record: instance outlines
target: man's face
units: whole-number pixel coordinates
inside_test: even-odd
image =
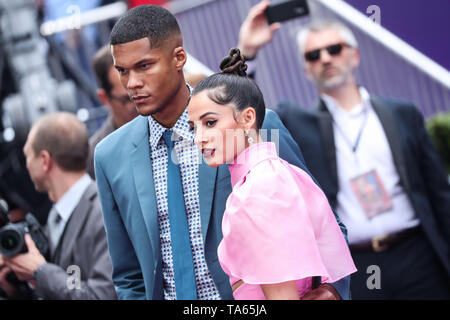
[[[43,160],[40,155],[36,155],[32,147],[34,133],[32,129],[29,134],[26,142],[23,149],[24,154],[26,158],[26,167],[29,173],[31,179],[37,192],[46,192],[44,185],[44,179]]]
[[[130,98],[127,92],[120,81],[119,77],[118,72],[112,65],[108,72],[108,78],[111,85],[111,89],[107,96],[108,96],[108,100],[116,122],[120,126],[130,121],[135,118],[138,114],[137,110],[134,103]]]
[[[169,104],[174,97],[180,85],[180,75],[181,69],[177,65],[177,60],[173,51],[164,47],[151,49],[148,37],[122,44],[112,45],[112,52],[115,66],[119,73],[120,81],[130,97],[134,102],[139,114],[145,116],[152,115],[163,110],[165,106]]]
[[[348,83],[353,77],[353,70],[359,65],[359,55],[357,49],[349,47],[344,41],[337,30],[331,29],[327,29],[317,32],[310,32],[306,40],[305,45],[304,52],[307,53],[321,48],[320,57],[317,61],[309,61],[305,60],[305,72],[309,79],[313,82],[323,91],[332,90]],[[337,54],[331,55],[325,48],[337,44],[342,44],[342,50]]]

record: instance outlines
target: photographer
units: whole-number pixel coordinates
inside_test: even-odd
[[[30,299],[32,298],[30,289],[27,283],[19,281],[10,268],[6,266],[2,255],[0,253],[0,299],[4,299],[8,296],[8,299]],[[0,232],[1,249],[4,249],[4,244],[11,244],[10,240],[11,240],[10,234],[6,238],[5,235],[6,235],[4,226],[13,224],[16,227],[24,221],[27,213],[25,209],[19,208],[14,202],[12,206],[1,197],[0,198]],[[44,254],[47,250],[49,246],[44,246]],[[36,221],[40,230],[43,231],[38,222]],[[17,241],[17,248],[11,248],[14,249],[20,249]]]
[[[89,152],[88,135],[85,125],[70,113],[53,113],[40,118],[32,127],[23,150],[26,158],[26,166],[37,191],[46,192],[54,204],[49,214],[46,227],[50,251],[49,261],[40,253],[30,235],[24,235],[28,252],[10,257],[3,256],[0,260],[0,286],[9,295],[14,295],[14,287],[5,282],[8,270],[13,271],[19,280],[28,282],[36,298],[49,299],[115,299],[116,295],[111,277],[112,268],[108,251],[105,232],[95,184],[86,173],[87,160]]]

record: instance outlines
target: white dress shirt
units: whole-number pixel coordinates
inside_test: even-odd
[[[409,200],[400,183],[400,179],[394,163],[390,147],[381,123],[370,102],[370,97],[367,91],[361,87],[360,94],[363,102],[347,112],[334,98],[324,94],[321,96],[333,118],[333,128],[336,152],[337,170],[339,189],[337,196],[337,213],[348,230],[348,239],[350,244],[360,243],[371,239],[376,236],[393,233],[419,225],[419,221],[414,212]],[[392,201],[392,209],[368,219],[351,187],[350,180],[355,177],[370,171],[375,169]],[[351,150],[356,144],[356,151]]]

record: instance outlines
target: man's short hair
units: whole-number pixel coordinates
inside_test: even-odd
[[[107,94],[109,95],[112,89],[112,85],[109,79],[109,70],[113,64],[113,58],[111,52],[111,48],[109,43],[98,50],[95,55],[92,62],[92,67],[95,73],[97,82],[99,88],[104,89]]]
[[[110,41],[111,45],[122,44],[145,38],[149,39],[151,48],[159,48],[165,40],[176,34],[182,34],[175,16],[166,9],[162,7],[154,5],[142,5],[133,8],[125,13],[116,23],[113,28],[110,35]]]
[[[305,47],[307,38],[311,32],[318,32],[329,29],[333,29],[337,31],[340,35],[345,43],[351,47],[358,48],[358,43],[352,31],[346,25],[341,22],[337,20],[329,19],[317,19],[312,21],[308,24],[303,27],[297,34],[297,44],[302,55],[305,53]]]
[[[78,119],[75,115],[67,112],[57,112],[43,116],[36,121],[32,128],[34,132],[31,145],[33,152],[37,155],[43,150],[47,150],[50,154],[53,160],[63,171],[78,172],[86,170],[89,151],[89,136],[85,124]]]

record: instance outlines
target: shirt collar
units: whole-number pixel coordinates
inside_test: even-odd
[[[231,164],[227,165],[230,171],[231,177],[231,182],[233,187],[238,182],[244,178],[253,167],[262,161],[266,160],[270,158],[276,158],[278,157],[275,143],[271,142],[260,142],[262,143],[257,143],[250,146],[244,150],[238,155],[236,157]]]
[[[84,174],[55,204],[55,208],[63,221],[66,222],[68,221],[75,208],[78,204],[83,194],[92,181],[92,180],[88,174]]]
[[[187,108],[186,108],[174,126],[174,127],[170,128],[174,133],[173,139],[175,142],[183,140],[193,141],[194,137],[193,133],[190,129],[188,122],[189,120]],[[149,116],[148,119],[150,131],[150,144],[152,148],[156,148],[156,147],[160,141],[163,134],[168,128],[165,127],[158,123],[153,117]]]
[[[321,94],[321,98],[322,98],[329,112],[334,116],[338,113],[344,112],[350,115],[358,115],[371,106],[370,100],[370,96],[367,90],[363,86],[359,86],[359,91],[362,102],[363,103],[359,104],[349,112],[347,112],[341,107],[339,105],[338,101],[332,97],[324,93]]]
[[[193,142],[194,137],[193,133],[190,129],[188,122],[189,120],[187,108],[186,107],[184,111],[177,121],[175,125],[171,128],[174,133],[173,139],[175,142],[183,140],[192,140]],[[150,144],[153,149],[158,145],[164,132],[168,129],[157,122],[152,116],[148,116],[148,120],[150,133]],[[187,82],[186,84],[190,91],[190,94],[192,94],[192,88]]]

